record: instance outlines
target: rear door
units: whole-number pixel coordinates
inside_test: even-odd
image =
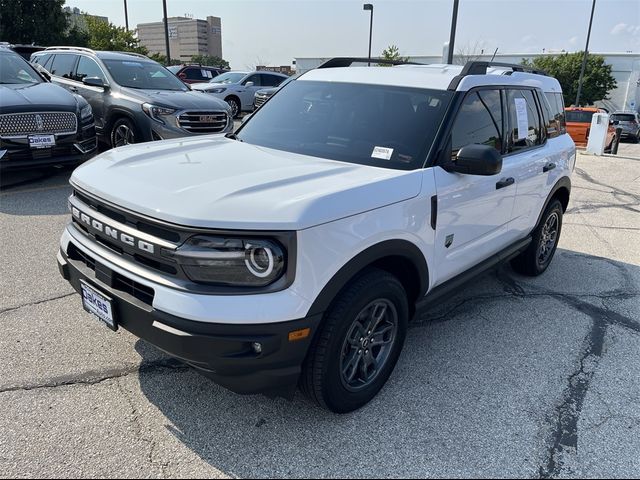
[[[51,67],[46,69],[48,69],[52,76],[52,81],[72,92],[77,93],[74,91],[76,83],[73,79],[74,74],[79,55],[71,53],[56,53],[50,63],[46,63]]]
[[[489,176],[468,175],[457,173],[450,173],[437,165],[434,170],[437,193],[437,216],[435,253],[438,283],[445,281],[468,269],[509,245],[513,239],[509,231],[516,187],[511,167],[505,162],[500,174]],[[456,115],[451,132],[451,158],[455,157],[460,148],[472,144],[482,144],[492,146],[502,153],[505,147],[504,95],[500,89],[482,88],[467,93]]]

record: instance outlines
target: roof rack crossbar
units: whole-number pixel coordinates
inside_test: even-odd
[[[75,50],[82,51],[90,53],[94,53],[96,52],[92,49],[87,48],[83,47],[63,46],[50,46],[52,47],[47,47],[46,46],[45,51],[50,50]]]
[[[421,64],[414,62],[396,60],[392,60],[381,58],[355,57],[336,57],[322,63],[318,68],[325,68],[348,67],[355,63],[367,63],[389,65],[421,65]]]
[[[511,68],[512,72],[523,72],[547,76],[549,75],[545,71],[517,64],[489,61],[470,61],[465,64],[460,74],[453,78],[447,90],[451,90],[455,91],[461,80],[468,75],[487,75],[487,69],[491,67],[502,67]]]

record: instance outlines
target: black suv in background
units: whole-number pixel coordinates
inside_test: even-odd
[[[22,57],[10,49],[0,46],[0,168],[27,168],[41,165],[58,164],[77,164],[89,158],[96,152],[97,143],[92,107],[81,96],[72,94],[59,86],[49,83]]]
[[[167,69],[173,73],[177,77],[185,83],[189,84],[207,82],[219,75],[228,71],[224,69],[216,67],[205,66],[194,64],[188,65],[180,65],[168,66]]]
[[[193,91],[163,66],[143,55],[72,47],[50,47],[32,55],[31,60],[50,72],[52,81],[74,93],[80,94],[91,104],[96,120],[96,129],[99,138],[113,147],[134,143],[200,134],[225,133],[232,131],[233,125],[230,108],[225,101]]]

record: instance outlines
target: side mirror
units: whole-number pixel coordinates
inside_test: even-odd
[[[472,144],[464,147],[459,150],[455,160],[443,166],[446,171],[459,173],[463,174],[489,176],[498,174],[501,170],[503,161],[502,156],[496,149],[490,146],[477,144]]]
[[[86,85],[96,87],[100,87],[106,90],[108,87],[104,84],[103,80],[97,77],[86,77],[81,81]]]
[[[255,85],[254,82],[250,81],[245,83],[245,87],[253,87]]]

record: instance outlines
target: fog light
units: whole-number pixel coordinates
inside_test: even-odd
[[[261,343],[257,342],[252,343],[252,347],[255,353],[258,354],[262,353],[262,347]]]

